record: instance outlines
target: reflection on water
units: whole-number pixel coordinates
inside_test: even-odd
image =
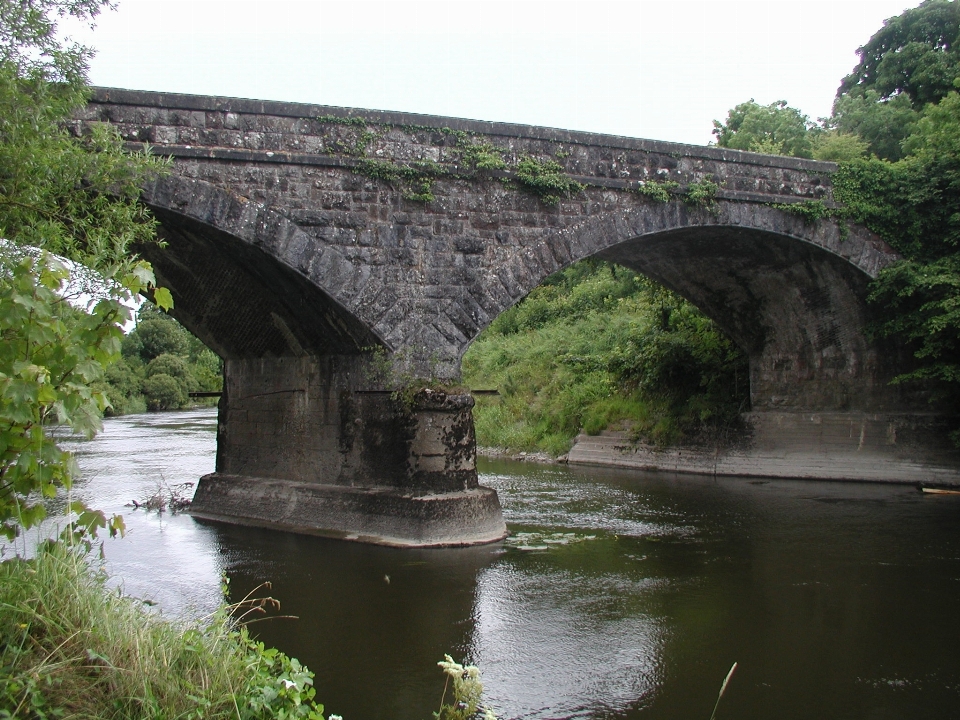
[[[122,505],[152,493],[158,483],[192,482],[213,468],[215,410],[109,419],[99,439],[74,445],[87,478],[74,491],[96,507],[126,515],[128,538],[105,544],[109,570],[129,593],[157,601],[165,614],[208,613],[218,602],[220,573],[227,572],[235,599],[269,579],[284,611],[300,620],[269,619],[254,626],[265,640],[300,658],[317,672],[318,695],[330,710],[352,720],[422,720],[438,707],[443,679],[435,664],[445,652],[481,665],[489,700],[505,718],[708,718],[721,681],[734,660],[740,663],[718,716],[744,718],[960,718],[960,497],[926,497],[905,487],[711,478],[482,462],[483,483],[498,488],[508,525],[518,539],[477,549],[395,550],[135,511]]]

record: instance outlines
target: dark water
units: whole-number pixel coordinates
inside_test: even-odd
[[[130,529],[126,539],[106,542],[107,567],[130,594],[155,600],[167,615],[201,615],[217,605],[221,572],[229,575],[232,600],[269,579],[284,611],[300,620],[274,619],[255,624],[263,640],[301,659],[317,673],[318,694],[329,710],[351,720],[424,720],[437,708],[444,679],[435,664],[446,652],[481,666],[489,702],[503,718],[709,718],[721,682],[734,660],[739,663],[717,718],[960,718],[960,497],[929,497],[902,486],[707,478],[483,461],[481,481],[498,489],[513,537],[507,543],[477,548],[419,551],[389,549],[210,523],[122,507],[158,485],[192,481],[213,467],[215,414],[204,411],[110,419],[99,439],[75,446],[88,478],[74,492],[101,508],[124,513]]]

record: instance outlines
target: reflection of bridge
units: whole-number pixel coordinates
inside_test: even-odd
[[[874,412],[904,410],[908,401],[889,390],[887,360],[865,337],[865,283],[895,257],[884,243],[860,227],[841,228],[831,220],[812,221],[770,206],[810,199],[831,201],[830,164],[726,150],[492,123],[269,102],[99,89],[82,121],[111,120],[129,143],[149,143],[155,152],[174,156],[173,173],[146,186],[143,198],[159,218],[167,247],[143,249],[177,302],[172,314],[225,359],[225,393],[221,403],[216,474],[202,481],[196,502],[198,514],[405,543],[473,542],[493,539],[504,532],[495,493],[477,487],[470,396],[428,393],[398,401],[385,391],[400,377],[456,378],[464,351],[481,330],[550,274],[583,257],[599,256],[649,275],[691,299],[749,354],[753,410]],[[572,180],[582,185],[553,205],[530,191],[533,186]]]

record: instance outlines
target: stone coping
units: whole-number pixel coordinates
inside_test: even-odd
[[[345,119],[360,118],[375,124],[417,126],[499,136],[634,150],[672,155],[684,156],[769,167],[830,173],[837,169],[836,163],[783,156],[770,155],[724,148],[683,144],[671,142],[516,124],[389,111],[361,109],[288,102],[99,87],[93,87],[91,102],[200,111],[231,112],[301,118],[314,118],[328,116]]]

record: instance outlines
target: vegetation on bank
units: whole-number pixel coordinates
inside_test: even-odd
[[[105,411],[108,416],[142,412],[149,410],[175,410],[191,405],[217,402],[213,399],[189,398],[190,392],[214,392],[222,389],[222,360],[174,319],[150,303],[144,303],[140,308],[136,327],[124,336],[121,345],[121,357],[107,368],[102,386],[109,403]]]
[[[221,607],[213,616],[198,622],[169,621],[149,610],[142,602],[114,593],[104,586],[105,575],[88,567],[83,546],[54,541],[41,546],[33,559],[11,559],[0,564],[0,718],[43,720],[62,717],[93,718],[100,720],[140,720],[144,718],[195,720],[323,719],[323,707],[314,702],[313,674],[293,659],[260,643],[232,619],[231,610],[246,611],[263,604],[262,600]]]
[[[580,428],[594,434],[610,426],[628,427],[636,436],[661,445],[724,436],[737,429],[740,413],[748,407],[747,362],[742,352],[689,302],[636,273],[609,263],[586,259],[550,277],[519,304],[500,315],[472,345],[463,362],[464,382],[472,388],[498,388],[501,397],[478,397],[474,414],[479,444],[521,450],[540,450],[556,455],[566,452]]]

